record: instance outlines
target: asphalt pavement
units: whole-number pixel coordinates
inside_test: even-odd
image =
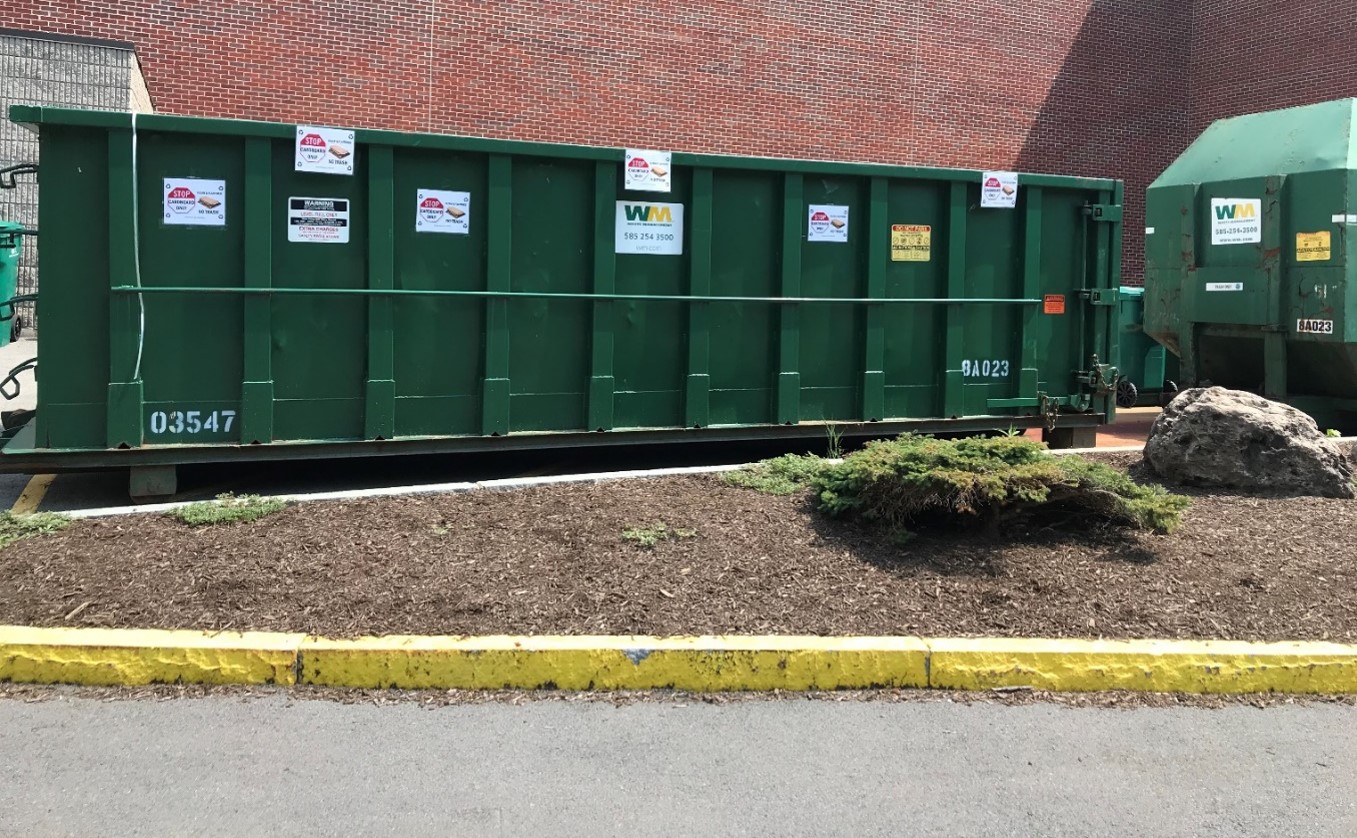
[[[1357,707],[1340,705],[1150,709],[1104,709],[986,703],[771,700],[718,705],[678,700],[628,705],[556,701],[427,707],[229,696],[159,701],[73,698],[31,703],[0,699],[0,835],[254,835],[909,836],[1357,836]]]

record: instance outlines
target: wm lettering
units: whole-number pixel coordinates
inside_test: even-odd
[[[1230,204],[1228,205],[1220,205],[1215,207],[1216,216],[1218,221],[1251,219],[1255,217],[1254,205],[1250,204]]]
[[[649,205],[626,205],[624,208],[627,221],[638,221],[650,223],[673,223],[672,213],[670,207],[661,207]]]

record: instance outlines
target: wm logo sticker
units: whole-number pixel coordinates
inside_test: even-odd
[[[1241,198],[1212,198],[1210,202],[1210,224],[1211,242],[1213,246],[1252,244],[1260,243],[1262,239],[1262,203],[1261,199]]]
[[[1243,220],[1252,219],[1257,217],[1255,204],[1246,202],[1244,203],[1219,204],[1214,207],[1215,214],[1217,221]]]
[[[640,204],[629,204],[624,206],[626,220],[630,222],[659,223],[673,223],[671,207]]]

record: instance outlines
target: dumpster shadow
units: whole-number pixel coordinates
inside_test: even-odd
[[[1121,179],[1125,181],[1123,257],[1123,276],[1136,285],[1143,275],[1144,192],[1149,183],[1191,142],[1190,101],[1191,5],[1170,0],[1094,0],[1035,119],[1017,161],[1018,170]]]

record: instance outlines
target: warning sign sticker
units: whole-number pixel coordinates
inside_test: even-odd
[[[891,225],[891,260],[898,262],[928,262],[931,258],[931,225]]]
[[[295,171],[345,175],[353,175],[356,158],[355,133],[350,130],[309,126],[298,126],[296,130]]]
[[[848,228],[849,207],[834,205],[809,205],[808,232],[808,241],[833,242],[844,243],[848,241]]]
[[[1300,262],[1321,261],[1327,261],[1331,259],[1331,234],[1329,230],[1312,233],[1296,233],[1296,261]]]
[[[1018,174],[1011,172],[985,172],[982,176],[982,186],[980,207],[985,208],[1016,208],[1018,188]]]
[[[1065,295],[1049,294],[1043,296],[1043,313],[1049,315],[1064,315],[1066,310],[1065,303]]]
[[[470,217],[470,192],[422,189],[417,191],[416,232],[446,233],[453,234],[468,234]]]
[[[348,243],[350,232],[350,204],[349,199],[290,197],[288,201],[288,241],[310,243]]]
[[[163,221],[165,225],[188,226],[205,226],[224,227],[226,223],[226,181],[192,178],[163,178]]]
[[[672,152],[627,149],[625,153],[624,166],[624,188],[629,191],[670,192],[672,183]]]

